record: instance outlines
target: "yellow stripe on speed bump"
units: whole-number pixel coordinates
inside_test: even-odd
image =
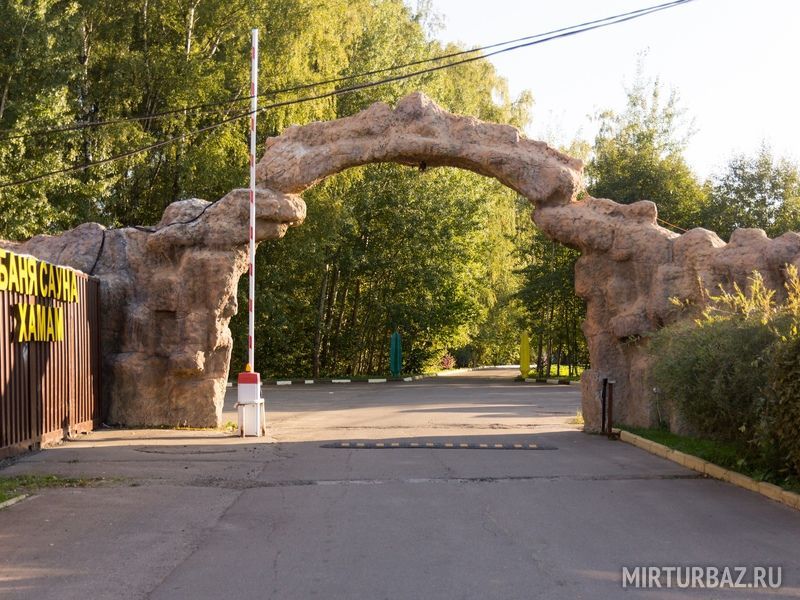
[[[346,441],[323,444],[321,448],[366,449],[395,449],[399,448],[426,449],[466,449],[475,450],[479,449],[494,450],[555,450],[557,447],[533,443],[498,443],[433,442],[429,441],[419,442],[378,442],[362,441],[352,442]]]

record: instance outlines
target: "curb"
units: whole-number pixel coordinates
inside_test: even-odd
[[[484,366],[480,367],[455,369],[432,373],[400,377],[380,377],[363,379],[337,378],[305,379],[300,378],[275,380],[262,380],[262,385],[274,385],[279,386],[325,384],[368,384],[410,382],[428,378],[455,376],[462,373],[497,368],[496,366]],[[537,380],[533,378],[526,378],[523,383],[533,383],[559,385],[580,385],[581,381],[570,381],[563,379],[557,379]],[[235,383],[227,381],[226,388],[237,387]]]
[[[562,385],[580,385],[581,381],[572,381],[564,379],[555,379],[551,378],[542,380],[534,378],[525,378],[523,383],[537,383],[541,384]]]
[[[273,385],[278,386],[303,385],[328,384],[371,384],[409,382],[415,381],[429,377],[435,377],[436,373],[432,375],[419,375],[394,378],[390,377],[360,379],[338,378],[306,379],[266,380],[262,380],[262,385],[267,386]],[[228,383],[227,388],[236,387],[234,383]]]
[[[22,494],[0,503],[0,510],[11,506],[28,498],[28,494]]]
[[[620,440],[660,457],[670,460],[706,476],[712,478],[727,482],[744,489],[761,495],[800,511],[800,495],[766,482],[760,482],[740,473],[719,466],[694,456],[673,449],[624,430],[620,430]]]

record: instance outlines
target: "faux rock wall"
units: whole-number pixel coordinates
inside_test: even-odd
[[[800,235],[791,232],[771,241],[761,230],[737,230],[727,245],[711,232],[698,228],[680,236],[656,225],[656,205],[646,201],[625,205],[594,197],[576,201],[582,183],[582,162],[525,138],[514,128],[450,114],[418,92],[401,100],[395,108],[379,103],[352,117],[289,128],[267,142],[265,154],[258,165],[257,240],[277,239],[305,218],[305,204],[297,194],[333,174],[353,166],[380,162],[465,168],[496,179],[531,200],[535,223],[552,239],[582,251],[576,267],[576,291],[587,303],[586,335],[593,369],[583,373],[583,412],[587,430],[598,430],[600,382],[604,376],[615,380],[615,420],[633,425],[650,425],[661,416],[648,383],[647,334],[683,316],[669,300],[673,297],[701,304],[702,290],[739,283],[743,287],[754,270],[760,270],[769,286],[782,292],[787,263],[800,266]],[[101,279],[104,388],[110,422],[132,425],[219,425],[231,350],[229,320],[236,311],[237,281],[246,270],[247,190],[236,190],[214,204],[192,199],[169,205],[157,227],[108,230],[90,223],[56,237],[36,237],[22,244],[2,242],[2,246],[91,273]]]
[[[130,425],[182,425],[210,427],[219,426],[229,368],[232,341],[228,323],[237,310],[237,283],[247,267],[248,190],[236,190],[214,203],[195,199],[172,203],[165,211],[159,224],[151,228],[106,229],[96,224],[86,224],[56,237],[38,236],[22,244],[2,243],[4,247],[92,274],[101,280],[101,334],[104,370],[103,383],[108,422]],[[256,194],[257,241],[281,238],[289,226],[303,222],[306,204],[296,196],[261,190]]]

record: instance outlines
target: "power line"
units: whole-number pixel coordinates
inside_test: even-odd
[[[402,64],[340,77],[266,91],[256,96],[261,97],[274,96],[352,80],[453,58],[541,38],[554,39],[560,34],[572,35],[566,32],[580,33],[584,31],[617,23],[693,1],[694,0],[674,0],[670,2],[615,15],[549,31],[475,48],[417,60]],[[16,134],[13,130],[0,131],[0,141],[29,138],[130,122],[155,120],[183,113],[199,111],[204,113],[209,111],[205,110],[251,100],[251,96],[247,96],[199,104],[181,108],[172,109],[147,115],[124,117],[93,122],[80,123]],[[505,51],[527,46],[522,45],[478,57],[485,58]],[[463,63],[454,61],[453,66]]]
[[[656,12],[694,1],[695,0],[676,0],[672,2],[625,14],[613,21],[606,21],[578,29],[574,29],[542,38],[498,50],[479,56],[473,56],[456,61],[374,81],[357,84],[323,93],[273,103],[260,107],[256,112],[262,112],[276,108],[344,95],[430,73],[484,59],[507,52],[548,42],[635,19]],[[253,110],[234,115],[216,123],[191,131],[186,132],[158,142],[100,160],[44,173],[21,180],[0,184],[0,189],[36,182],[52,176],[82,171],[92,167],[116,161],[165,146],[188,137],[216,129],[224,125],[252,115]]]

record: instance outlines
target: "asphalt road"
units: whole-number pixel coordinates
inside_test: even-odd
[[[579,403],[578,387],[513,383],[509,371],[483,372],[411,383],[290,386],[265,388],[269,410],[269,440],[240,439],[217,432],[106,430],[20,460],[0,474],[46,473],[109,479],[91,487],[48,490],[0,512],[0,598],[305,599],[430,599],[727,598],[800,597],[800,513],[728,484],[710,480],[623,443],[583,434],[572,421]],[[781,566],[783,585],[779,590],[622,589],[620,572],[624,566]]]

